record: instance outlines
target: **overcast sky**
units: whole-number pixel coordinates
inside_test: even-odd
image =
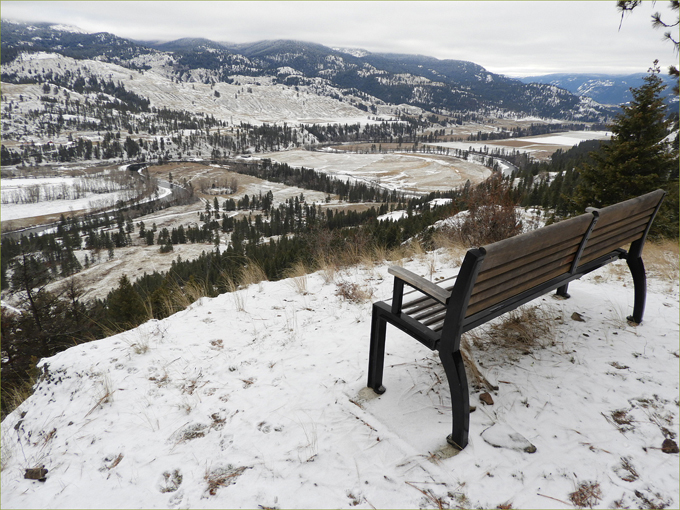
[[[35,2],[23,1],[0,1],[2,18],[24,21],[44,21],[74,25],[89,32],[105,31],[131,39],[167,41],[184,37],[202,37],[218,41],[242,43],[270,39],[293,39],[337,47],[363,48],[368,51],[419,54],[445,59],[469,60],[492,72],[515,76],[568,72],[624,74],[645,73],[657,58],[663,69],[679,61],[671,43],[663,40],[663,31],[651,27],[652,12],[659,11],[666,20],[677,19],[677,12],[669,12],[667,0],[647,1],[622,20],[614,0],[600,1],[348,1],[208,1],[152,1],[148,2],[120,1]]]

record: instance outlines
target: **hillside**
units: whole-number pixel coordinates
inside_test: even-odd
[[[462,112],[489,112],[577,121],[602,122],[613,113],[611,109],[552,85],[528,84],[489,72],[479,65],[467,61],[443,60],[417,55],[377,54],[353,51],[349,53],[308,42],[284,40],[266,41],[238,45],[199,39],[183,39],[164,43],[127,40],[108,33],[90,34],[47,24],[27,24],[2,20],[2,49],[3,81],[17,82],[5,68],[23,53],[56,53],[83,61],[83,67],[88,68],[87,61],[100,61],[122,66],[131,70],[163,72],[167,78],[181,82],[211,84],[244,82],[239,77],[257,78],[267,83],[282,85],[296,91],[298,87],[311,88],[315,94],[346,102],[365,111],[375,113],[378,106],[398,107],[405,105],[436,114],[449,116]]]
[[[633,289],[625,264],[620,262],[572,284],[570,300],[558,300],[549,296],[537,301],[537,321],[555,328],[532,347],[511,348],[491,345],[498,332],[473,336],[472,355],[482,373],[495,388],[491,407],[480,402],[481,387],[472,393],[470,445],[458,455],[444,441],[451,425],[445,376],[436,355],[396,330],[388,330],[384,396],[377,397],[365,389],[371,302],[389,297],[393,285],[384,264],[325,271],[273,283],[265,282],[211,299],[203,299],[175,315],[99,341],[79,345],[40,362],[41,376],[33,395],[2,422],[2,508],[390,508],[446,507],[561,508],[573,506],[657,508],[678,507],[678,456],[660,450],[665,438],[678,440],[678,282],[676,269],[666,273],[650,259],[647,307],[644,324],[632,328],[623,319],[632,305]],[[450,253],[437,251],[403,261],[405,267],[434,280],[456,274]],[[44,482],[24,479],[25,470],[43,465],[48,471]],[[517,433],[538,448],[532,455],[512,448]]]

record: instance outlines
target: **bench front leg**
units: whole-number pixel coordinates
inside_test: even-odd
[[[369,357],[368,378],[368,387],[371,387],[377,394],[381,394],[385,392],[385,388],[382,384],[384,363],[386,330],[386,325],[385,314],[389,314],[390,310],[384,302],[378,302],[373,304]]]
[[[469,427],[469,415],[470,411],[469,400],[469,392],[463,359],[460,351],[449,352],[445,352],[440,351],[439,355],[445,370],[449,385],[451,396],[452,418],[452,433],[447,438],[447,442],[457,449],[461,450],[466,447],[468,443]]]

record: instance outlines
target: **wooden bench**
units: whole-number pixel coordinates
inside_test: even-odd
[[[665,195],[662,189],[601,209],[588,208],[586,213],[533,231],[468,251],[453,285],[445,289],[401,267],[390,267],[389,272],[395,277],[392,303],[376,302],[373,306],[368,374],[368,386],[380,395],[386,390],[382,385],[387,322],[394,325],[432,350],[437,350],[445,371],[450,389],[453,419],[452,432],[447,438],[448,443],[461,450],[468,444],[469,418],[469,394],[464,365],[459,348],[462,334],[553,290],[560,296],[569,297],[567,289],[570,282],[615,260],[626,259],[634,280],[634,310],[628,320],[638,324],[642,321],[646,297],[646,277],[641,255],[649,229]],[[416,298],[404,303],[404,284],[414,288]]]

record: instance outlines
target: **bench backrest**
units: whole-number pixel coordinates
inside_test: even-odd
[[[459,274],[468,274],[471,281],[454,286],[453,293],[458,300],[464,301],[469,294],[469,300],[464,305],[464,318],[469,321],[476,314],[503,307],[503,304],[536,288],[569,279],[570,275],[583,274],[588,264],[603,264],[621,255],[617,249],[638,242],[631,249],[639,256],[651,223],[665,194],[663,189],[601,209],[589,209],[587,213],[543,228],[487,245],[479,249],[469,251]]]
[[[648,194],[600,209],[588,209],[599,217],[581,258],[580,264],[585,264],[608,252],[614,247],[630,246],[634,242],[639,241],[636,252],[630,254],[639,258],[649,228],[665,195],[664,190],[657,190]],[[629,251],[634,251],[633,246]]]

